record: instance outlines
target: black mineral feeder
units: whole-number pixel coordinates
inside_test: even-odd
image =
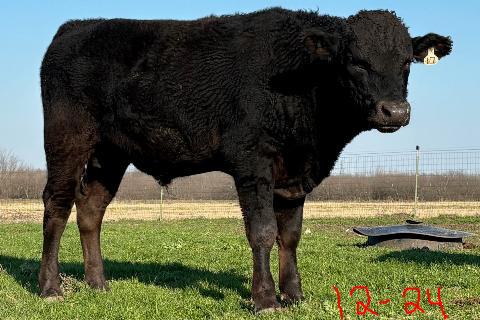
[[[413,220],[408,220],[405,224],[385,226],[367,227],[357,227],[352,230],[358,234],[368,236],[367,245],[373,245],[382,246],[399,249],[418,249],[441,250],[449,250],[454,249],[459,250],[463,249],[464,238],[472,235],[471,233],[460,231],[447,229],[424,224]]]

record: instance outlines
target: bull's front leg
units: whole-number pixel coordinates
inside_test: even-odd
[[[273,207],[273,185],[271,177],[271,170],[267,167],[262,170],[257,171],[256,175],[249,175],[236,180],[237,189],[244,219],[247,237],[252,250],[253,258],[253,270],[252,293],[256,312],[262,311],[273,310],[280,306],[276,299],[275,286],[272,275],[270,271],[270,253],[277,236],[277,224]],[[266,176],[258,176],[258,171]]]
[[[287,303],[292,303],[297,302],[303,299],[300,276],[297,267],[297,263],[296,252],[299,241],[300,241],[305,197],[292,200],[288,200],[276,195],[274,199],[274,208],[277,220],[278,230],[278,234],[277,241],[279,249],[279,284],[281,299]]]

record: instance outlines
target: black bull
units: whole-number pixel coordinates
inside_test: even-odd
[[[406,99],[410,63],[424,59],[430,46],[440,58],[451,52],[451,39],[435,34],[412,38],[399,18],[387,11],[363,11],[346,19],[302,11],[295,12],[276,8],[248,14],[206,18],[193,21],[84,20],[68,22],[60,27],[45,55],[41,70],[45,145],[48,179],[44,192],[44,242],[39,282],[42,296],[51,297],[61,296],[58,260],[59,242],[74,202],[77,208],[77,219],[83,251],[86,283],[95,288],[106,288],[100,245],[101,222],[106,208],[114,196],[127,166],[131,164],[154,177],[162,184],[168,184],[172,178],[216,170],[228,173],[234,178],[245,223],[246,234],[253,253],[253,276],[252,295],[257,311],[278,307],[269,263],[272,246],[277,242],[279,249],[279,286],[282,299],[290,303],[303,298],[296,260],[296,249],[300,239],[305,196],[327,176],[344,146],[362,131],[374,129],[390,133],[409,123],[410,107]]]

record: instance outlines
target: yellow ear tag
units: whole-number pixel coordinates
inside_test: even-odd
[[[437,63],[439,59],[435,54],[434,51],[434,47],[432,47],[428,49],[428,51],[427,55],[424,59],[424,64],[429,65],[433,65]]]

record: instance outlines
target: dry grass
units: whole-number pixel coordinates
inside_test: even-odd
[[[241,212],[237,202],[225,200],[190,201],[184,200],[171,200],[163,202],[163,209],[160,201],[148,200],[125,201],[113,201],[109,207],[104,220],[113,221],[131,219],[137,220],[174,219],[196,218],[200,217],[209,218],[241,218]],[[407,214],[413,211],[413,202],[338,202],[308,201],[305,207],[305,218],[337,217],[368,217],[384,215]],[[43,203],[39,200],[0,200],[0,222],[4,223],[33,221],[41,222],[43,213]],[[421,218],[434,217],[441,215],[471,216],[480,215],[480,202],[423,202],[418,204],[417,217]],[[75,221],[76,217],[75,207],[69,220]]]

